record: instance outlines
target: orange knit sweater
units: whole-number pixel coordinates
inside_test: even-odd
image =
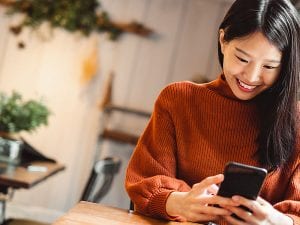
[[[169,194],[173,191],[189,191],[192,185],[199,182],[208,176],[222,173],[225,165],[228,161],[232,161],[259,166],[254,154],[257,148],[256,140],[258,135],[259,120],[257,114],[255,100],[245,101],[237,100],[224,79],[221,75],[217,80],[206,84],[196,84],[189,82],[180,82],[169,85],[161,92],[156,102],[152,116],[148,125],[140,139],[130,160],[127,170],[125,185],[128,193],[135,205],[135,209],[143,214],[159,218],[172,219],[166,214],[165,204]],[[275,206],[274,207],[292,217],[295,225],[300,225],[300,160],[299,147],[295,154],[284,168],[276,170],[268,175],[260,194],[265,199]],[[219,221],[221,225],[227,224],[223,221]]]

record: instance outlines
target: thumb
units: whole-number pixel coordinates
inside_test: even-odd
[[[204,189],[208,189],[210,186],[215,185],[220,183],[224,180],[224,176],[223,174],[219,174],[217,175],[208,177],[202,180],[201,182],[194,185],[193,188],[194,189],[198,191],[203,191]]]

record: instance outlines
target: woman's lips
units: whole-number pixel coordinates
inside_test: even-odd
[[[237,79],[237,83],[239,88],[243,91],[246,92],[251,92],[258,86],[250,85],[246,84],[241,81],[242,80]]]

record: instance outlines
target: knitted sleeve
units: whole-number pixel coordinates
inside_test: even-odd
[[[125,182],[125,186],[128,193],[135,206],[135,210],[143,214],[154,217],[169,219],[169,220],[176,219],[167,215],[165,207],[166,201],[170,193],[174,191],[189,191],[190,188],[184,181],[176,179],[176,150],[177,152],[175,130],[171,115],[168,106],[171,101],[176,101],[171,94],[170,88],[167,88],[162,91],[155,104],[154,110],[149,123],[140,139],[130,160],[127,170]]]
[[[285,200],[274,205],[275,208],[291,217],[294,221],[294,225],[300,225],[300,163],[295,169],[290,179],[290,183],[286,192]]]

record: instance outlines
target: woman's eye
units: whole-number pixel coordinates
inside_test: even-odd
[[[277,67],[265,65],[264,67],[267,69],[273,69],[277,68]]]
[[[248,61],[240,57],[236,56],[238,60],[244,63],[248,63]]]

